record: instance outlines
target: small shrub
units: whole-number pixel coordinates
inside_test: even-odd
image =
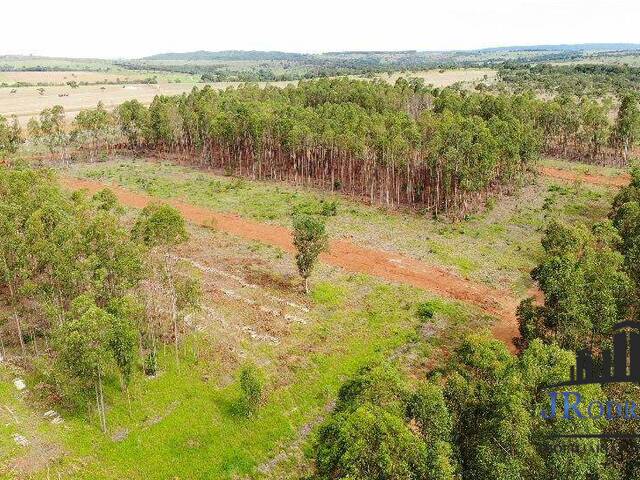
[[[262,399],[263,387],[262,381],[255,367],[251,365],[247,365],[241,368],[239,380],[241,392],[242,396],[241,401],[245,413],[250,415],[256,411]]]
[[[496,200],[494,197],[490,197],[486,200],[485,205],[485,210],[488,212],[492,211],[495,208],[496,204]]]
[[[337,214],[338,202],[337,200],[333,200],[329,201],[321,201],[321,207],[320,211],[321,215],[326,216],[336,216]]]
[[[417,310],[418,315],[421,319],[426,320],[432,319],[436,311],[435,305],[431,302],[424,302],[419,304]]]
[[[157,356],[156,352],[152,350],[145,356],[143,366],[144,373],[148,376],[152,376],[156,375],[157,371]]]
[[[331,216],[336,216],[339,203],[337,200],[327,200],[329,201],[322,200],[318,201],[312,200],[311,200],[298,203],[293,206],[293,215],[312,215],[328,217]]]

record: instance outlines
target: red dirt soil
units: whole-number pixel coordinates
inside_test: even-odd
[[[480,283],[469,281],[443,269],[411,258],[407,256],[360,246],[345,240],[330,241],[330,250],[320,257],[326,263],[341,267],[350,272],[363,273],[379,277],[394,282],[411,285],[434,293],[444,297],[467,302],[498,318],[497,322],[492,330],[495,337],[512,347],[512,340],[518,333],[515,311],[519,301],[509,292],[495,289]],[[203,226],[214,226],[219,229],[246,239],[258,241],[277,246],[289,252],[294,252],[291,231],[284,227],[257,222],[234,215],[222,213],[170,199],[167,203],[175,207],[192,223]],[[62,184],[71,189],[86,189],[92,194],[106,187],[112,190],[122,204],[135,208],[142,208],[158,199],[148,195],[137,193],[115,185],[75,178],[61,178]]]
[[[593,174],[587,174],[577,173],[573,171],[555,168],[553,167],[541,167],[539,171],[544,175],[554,178],[570,181],[578,180],[589,184],[616,187],[623,187],[629,184],[631,178],[628,174],[624,174],[616,176],[609,176]]]

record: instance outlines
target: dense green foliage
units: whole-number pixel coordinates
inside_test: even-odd
[[[102,106],[79,113],[70,137],[64,127],[64,112],[60,106],[42,112],[40,120],[30,122],[30,134],[64,159],[70,143],[88,145],[93,155],[101,148],[119,145],[124,137],[129,147],[178,154],[196,164],[255,179],[270,179],[315,186],[368,200],[371,204],[408,205],[438,214],[443,211],[462,213],[482,207],[489,194],[517,187],[542,151],[597,162],[626,163],[639,139],[640,117],[637,96],[624,94],[614,120],[609,117],[614,104],[566,95],[545,101],[528,94],[494,94],[427,88],[418,80],[399,79],[393,86],[381,81],[360,81],[343,78],[301,82],[284,88],[247,86],[218,91],[207,87],[176,97],[157,96],[148,108],[135,100],[122,103],[112,119]]]
[[[572,354],[553,345],[548,346],[537,340],[519,357],[512,356],[501,342],[480,336],[470,336],[459,347],[448,365],[430,379],[411,386],[390,366],[367,368],[341,387],[334,412],[321,427],[316,438],[315,457],[319,478],[434,479],[466,478],[470,479],[603,478],[614,473],[601,451],[583,456],[578,449],[554,449],[546,436],[550,433],[575,432],[575,427],[565,422],[547,423],[539,418],[539,410],[547,405],[540,386],[563,378],[574,359]],[[603,431],[605,421],[581,421],[579,428],[582,433],[598,433]],[[589,386],[578,389],[586,396],[598,396],[601,387]],[[592,448],[597,440],[577,440],[578,447]]]
[[[635,283],[636,287],[640,285],[640,170],[633,168],[631,183],[620,191],[614,199],[610,216],[622,240],[619,246],[620,251],[624,254],[626,270]]]
[[[135,102],[126,102],[117,110],[121,131],[131,146],[188,154],[194,162],[219,168],[234,174],[317,185],[326,189],[367,198],[373,203],[425,206],[435,211],[473,208],[493,189],[513,186],[536,158],[541,145],[541,138],[532,113],[539,105],[532,97],[464,94],[449,90],[433,91],[414,81],[399,80],[394,87],[379,81],[369,82],[336,79],[305,82],[282,89],[247,86],[220,92],[207,88],[179,97],[156,97],[148,109]]]
[[[148,254],[148,246],[171,245],[185,238],[184,221],[174,209],[155,205],[142,211],[132,231],[125,227],[115,195],[109,191],[102,191],[89,198],[83,190],[68,196],[59,188],[51,173],[17,167],[0,169],[0,289],[2,297],[3,348],[15,346],[11,358],[19,358],[41,377],[44,390],[69,405],[81,403],[91,404],[94,395],[102,430],[107,428],[103,383],[117,377],[123,389],[127,389],[141,358],[155,357],[156,339],[174,339],[177,347],[180,316],[199,305],[200,291],[197,278],[185,277],[179,268],[163,270],[164,278],[170,277],[168,294],[153,286],[154,257]],[[158,311],[157,303],[168,296],[173,299],[173,312],[168,320],[149,313],[147,309]],[[153,288],[142,289],[142,283]]]
[[[562,348],[575,349],[599,345],[610,335],[613,325],[627,317],[633,290],[632,281],[624,270],[624,257],[616,249],[620,241],[618,231],[608,222],[597,223],[590,229],[582,225],[570,226],[552,221],[546,229],[542,242],[545,252],[544,258],[531,274],[544,294],[544,305],[535,305],[532,300],[524,302],[519,308],[521,338],[525,343],[538,337],[557,342]]]
[[[638,253],[640,249],[640,211],[639,202],[640,172],[633,169],[631,183],[617,194],[613,202],[610,214],[611,221],[596,223],[589,228],[583,225],[567,226],[553,220],[548,226],[542,241],[545,255],[532,274],[544,296],[544,303],[540,305],[531,298],[522,302],[518,311],[521,337],[519,346],[523,348],[542,339],[545,343],[573,349],[587,348],[597,352],[610,346],[614,323],[626,320],[637,320],[638,296]],[[601,443],[613,478],[638,478],[637,457],[638,440],[631,438]],[[608,398],[622,398],[638,403],[640,392],[636,384],[614,383],[602,387]],[[604,429],[605,434],[638,434],[638,427],[634,420],[608,422]]]
[[[542,260],[532,272],[532,276],[544,295],[544,305],[539,305],[531,298],[522,302],[518,311],[522,346],[534,339],[541,338],[548,342],[556,342],[564,348],[599,348],[606,343],[614,324],[637,316],[638,299],[640,244],[640,171],[632,169],[632,183],[620,190],[613,201],[609,220],[593,224],[590,228],[584,225],[568,225],[552,220],[547,227],[542,242],[545,254]]]
[[[163,204],[153,203],[143,208],[132,230],[133,237],[150,247],[165,245],[169,246],[181,243],[188,239],[188,235],[185,222],[179,211],[173,207]]]
[[[602,96],[609,93],[620,94],[630,90],[638,91],[640,87],[640,68],[618,64],[583,64],[557,65],[542,63],[532,65],[513,63],[507,63],[500,68],[499,73],[501,80],[513,88],[520,90],[526,90],[531,89],[551,93]]]

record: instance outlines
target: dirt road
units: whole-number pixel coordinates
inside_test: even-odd
[[[444,297],[467,302],[498,318],[493,330],[495,336],[511,346],[513,337],[518,333],[515,311],[519,301],[509,292],[498,290],[479,283],[468,281],[444,269],[402,255],[360,246],[346,240],[335,240],[330,243],[330,250],[321,257],[324,262],[341,267],[348,271],[373,275],[390,281],[411,285],[434,293]],[[192,223],[203,226],[214,226],[219,229],[246,239],[258,241],[277,246],[289,252],[294,252],[291,231],[284,227],[266,224],[219,212],[170,199],[169,203],[175,207]],[[136,208],[141,208],[158,199],[148,195],[134,192],[115,185],[87,180],[71,178],[62,178],[62,184],[72,189],[86,189],[92,193],[106,187],[111,189],[123,204]]]
[[[594,174],[584,174],[573,171],[544,166],[539,169],[541,174],[554,178],[570,181],[578,180],[588,184],[616,187],[623,187],[629,184],[631,178],[628,174],[624,174],[616,176],[609,176]]]

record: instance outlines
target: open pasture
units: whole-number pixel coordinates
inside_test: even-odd
[[[86,83],[92,84],[97,83],[131,83],[140,82],[149,78],[155,77],[158,83],[178,82],[194,82],[197,77],[186,74],[161,72],[146,71],[133,71],[121,69],[116,69],[108,71],[26,71],[0,72],[0,85],[4,83],[10,86],[19,83],[25,83],[36,86],[40,84],[45,85],[65,85],[69,82]]]
[[[412,77],[420,78],[424,80],[425,84],[440,88],[452,85],[458,83],[469,83],[482,82],[491,83],[495,81],[497,77],[497,71],[489,69],[448,69],[444,70],[434,70],[416,71],[396,72],[388,74],[382,74],[377,77],[394,84],[396,80],[401,77],[407,78]]]
[[[10,84],[21,81],[35,84],[39,82],[61,84],[56,86],[43,86],[44,92],[39,91],[40,87],[0,88],[0,114],[6,117],[17,116],[20,123],[26,125],[30,117],[37,116],[43,109],[62,104],[70,120],[82,109],[93,108],[101,101],[108,108],[113,108],[127,100],[136,99],[148,105],[156,95],[174,95],[188,92],[195,86],[202,87],[209,84],[212,88],[221,89],[242,84],[238,82],[197,83],[197,77],[179,73],[167,72],[138,72],[122,70],[123,71],[97,72],[72,71],[66,72],[0,72],[0,85],[4,82]],[[440,88],[457,83],[493,82],[496,77],[496,71],[487,69],[455,69],[441,71],[437,70],[398,72],[390,74],[382,74],[376,77],[393,84],[400,77],[416,77],[424,79],[425,83]],[[158,84],[97,85],[82,85],[77,88],[72,88],[65,84],[69,81],[86,82],[129,82],[136,79],[142,80],[155,75],[158,79]],[[262,86],[266,85],[285,86],[296,81],[284,81],[280,82],[258,82]],[[179,79],[181,83],[169,83]]]
[[[6,88],[0,88],[0,115],[7,117],[16,116],[21,124],[25,125],[31,117],[37,116],[43,109],[62,104],[69,118],[73,118],[81,109],[94,108],[100,100],[107,108],[111,109],[128,100],[136,99],[148,105],[156,95],[174,95],[188,92],[195,86],[202,87],[206,84],[186,83],[161,83],[159,84],[99,85],[80,86],[74,89],[68,86],[43,87],[45,91],[41,94],[36,87],[27,87],[14,89]],[[222,89],[239,84],[235,82],[221,82],[208,85],[214,88]]]

